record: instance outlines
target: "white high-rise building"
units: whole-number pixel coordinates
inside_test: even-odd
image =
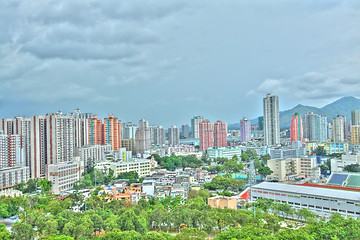
[[[332,139],[333,138],[332,135],[333,134],[332,130],[333,132],[332,125],[331,123],[328,123],[327,128],[327,137],[328,139]]]
[[[47,165],[63,162],[73,161],[75,146],[75,141],[74,143],[75,135],[75,121],[74,117],[63,115],[58,113],[56,114],[46,114],[47,126]]]
[[[303,116],[303,137],[306,141],[323,142],[327,142],[328,138],[328,126],[327,117],[323,115],[315,114],[313,112],[309,112]]]
[[[176,146],[180,144],[180,139],[179,128],[175,127],[177,126],[172,125],[171,128],[168,129],[168,141],[169,145],[174,146]]]
[[[150,126],[151,143],[151,144],[161,146],[165,144],[165,129],[161,126]]]
[[[0,191],[4,189],[11,188],[16,184],[22,181],[26,182],[29,178],[30,174],[29,173],[29,167],[25,165],[26,161],[25,160],[25,151],[22,136],[16,135],[0,134]]]
[[[192,119],[191,120],[191,127],[192,137],[195,138],[199,138],[199,124],[203,122],[204,120],[205,119],[201,116],[196,116]]]
[[[241,121],[240,119],[240,141],[242,142],[246,142],[251,141],[251,121],[244,117]]]
[[[31,150],[30,145],[31,147],[30,130],[30,118],[20,117],[15,117],[13,120],[13,129],[12,127],[13,132],[10,134],[13,134],[21,136],[22,140],[22,148],[24,149],[25,153],[24,157],[25,159],[25,164],[26,166],[30,166],[31,158]]]
[[[129,122],[123,124],[122,139],[135,139],[136,132],[138,128],[136,124]]]
[[[74,128],[75,140],[74,138],[75,143],[75,147],[80,148],[88,145],[90,140],[89,139],[89,129],[88,124],[89,126],[89,119],[79,118],[75,117],[74,122]]]
[[[1,119],[0,124],[0,131],[2,131],[2,133],[6,135],[10,135],[14,134],[14,129],[13,131],[14,125],[14,119]]]
[[[136,152],[142,154],[151,149],[151,138],[150,129],[148,123],[148,121],[144,119],[141,119],[139,122],[139,128],[136,132]]]
[[[77,148],[83,147],[88,145],[90,140],[89,139],[89,119],[93,118],[93,113],[81,113],[80,109],[75,109],[74,112],[67,114],[70,116],[74,117],[74,121],[75,125],[74,126],[75,136],[74,143]]]
[[[333,138],[334,142],[343,142],[347,140],[348,130],[347,120],[345,116],[339,115],[333,119]]]
[[[279,97],[275,95],[271,94],[267,94],[267,96],[263,99],[264,119],[264,127],[265,145],[269,146],[273,146],[280,145],[280,129],[279,108]]]
[[[30,129],[31,133],[30,135],[31,147],[31,162],[30,166],[31,174],[31,178],[44,177],[46,173],[46,169],[45,169],[47,162],[47,122],[45,116],[31,116],[31,123]]]

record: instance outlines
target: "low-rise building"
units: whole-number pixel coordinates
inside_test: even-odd
[[[360,162],[360,154],[344,154],[340,157],[342,158],[335,158],[331,159],[331,171],[334,172],[342,172],[347,165],[355,164],[359,164]]]
[[[154,168],[154,164],[152,160],[150,159],[133,159],[127,162],[114,162],[106,161],[98,163],[97,163],[95,168],[102,171],[107,171],[107,169],[111,169],[115,172],[114,173],[117,177],[120,173],[129,172],[133,171],[138,173],[139,177],[143,177],[149,175],[150,175],[152,167],[153,168]]]
[[[329,143],[325,143],[321,145],[325,147],[324,148],[325,150],[327,155],[338,154],[346,153],[349,149],[349,144],[345,142],[339,142],[341,143],[335,142],[327,142]]]
[[[237,208],[237,197],[230,197],[222,196],[218,195],[210,198],[208,198],[208,205],[212,207],[213,208],[229,209],[233,209],[236,210]]]
[[[143,184],[142,187],[143,188],[142,191],[147,194],[147,195],[151,197],[154,196],[155,185],[156,181],[154,180],[149,179],[145,179],[142,184]]]
[[[344,216],[350,216],[356,218],[360,218],[360,192],[340,190],[327,188],[304,186],[295,185],[280,183],[264,182],[251,187],[251,201],[254,202],[260,198],[273,200],[277,202],[290,204],[290,206],[298,209],[303,208],[309,209],[311,211],[320,216],[329,216],[333,213],[338,213]]]
[[[80,180],[81,175],[83,171],[84,167],[79,161],[76,161],[72,162],[63,162],[55,164],[52,164],[48,166],[48,170],[47,179],[52,182],[52,193],[57,194],[67,190],[72,189],[76,181]]]
[[[240,147],[238,148],[220,148],[216,149],[212,148],[207,149],[207,153],[208,157],[212,159],[219,158],[223,158],[232,159],[234,155],[238,155],[236,156],[240,157],[243,151],[246,151],[246,147],[240,148]]]
[[[149,175],[150,175],[151,169],[151,160],[149,159],[134,159],[133,161],[125,162],[118,162],[116,166],[116,175],[119,175],[120,173],[134,171],[138,173],[139,177],[143,177]]]

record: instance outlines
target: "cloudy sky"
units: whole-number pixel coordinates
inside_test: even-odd
[[[190,123],[190,118],[195,115],[203,115],[213,121],[222,120],[232,123],[237,122],[244,116],[255,118],[262,113],[262,97],[269,92],[279,95],[281,111],[301,104],[320,107],[343,96],[360,96],[360,1],[315,1],[311,0],[283,1],[199,0],[195,1],[143,0],[120,1],[116,0],[87,0],[51,1],[39,0],[33,1],[5,0],[0,2],[0,117],[28,116],[61,110],[67,113],[78,107],[83,112],[96,113],[102,117],[111,112],[124,121],[137,121],[144,116],[150,123],[164,125]]]

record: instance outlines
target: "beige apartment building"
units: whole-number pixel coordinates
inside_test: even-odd
[[[232,209],[236,210],[237,208],[237,197],[228,197],[222,196],[218,195],[220,196],[216,196],[209,198],[208,199],[208,205],[212,207],[213,208],[219,208],[224,209],[229,208],[227,209]]]
[[[320,174],[319,168],[317,167],[316,158],[304,157],[300,158],[291,158],[271,159],[267,161],[267,166],[274,172],[267,178],[274,179],[282,181],[288,180],[292,180],[296,178],[310,178],[314,179],[319,178]]]

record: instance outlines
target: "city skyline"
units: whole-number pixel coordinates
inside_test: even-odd
[[[180,126],[194,116],[200,115],[215,121],[220,119],[229,123],[237,123],[244,116],[253,119],[262,115],[261,98],[267,93],[272,93],[281,97],[280,111],[301,104],[319,107],[343,96],[360,96],[358,31],[360,19],[359,3],[355,1],[293,1],[289,2],[275,1],[268,3],[253,1],[244,4],[240,1],[219,2],[203,1],[198,2],[172,1],[90,2],[86,5],[80,1],[51,4],[45,1],[13,1],[0,3],[0,13],[2,17],[0,43],[0,117],[41,115],[59,110],[70,112],[77,107],[83,111],[96,113],[102,118],[112,113],[122,120],[135,122],[144,117],[151,122],[168,127],[173,124]],[[93,14],[78,14],[89,11]]]
[[[59,113],[67,115],[68,114],[72,115],[77,113],[86,114],[91,114],[100,118],[104,119],[110,115],[114,115],[116,118],[121,115],[112,112],[104,115],[89,111],[85,112],[78,108],[76,108],[66,112],[60,110],[56,111],[52,111],[40,113],[36,113],[29,115],[22,114],[18,115],[10,115],[6,117],[0,115],[0,118],[19,118],[37,116],[44,116],[48,114]],[[150,122],[149,118],[143,116],[141,119],[147,119],[150,126],[159,126],[170,127],[173,125],[181,125],[185,124],[189,125],[191,132],[192,119],[198,117],[205,117],[203,116],[197,116],[193,114],[190,119],[186,119],[185,122],[178,122],[178,124],[174,124],[175,120],[169,122],[169,125],[165,124],[162,124],[158,122]],[[221,117],[209,118],[204,116],[212,121],[216,121],[220,119],[228,124],[232,126],[239,125],[237,122],[230,122],[220,116]],[[119,121],[122,123],[128,123],[132,124],[137,122],[139,119],[124,119],[119,117]],[[263,118],[263,113],[257,117],[248,119],[252,122],[256,121],[258,125],[259,118]],[[291,109],[280,109],[280,113],[288,111],[293,110],[294,114],[297,112],[291,108]],[[324,106],[327,106],[335,103],[339,100],[341,100],[349,96],[345,96],[340,98],[333,102]],[[293,107],[294,109],[301,104],[299,104]],[[289,128],[290,125],[285,127],[281,126],[283,128]],[[332,118],[328,118],[330,123],[332,120]],[[350,114],[350,111],[343,114]],[[360,101],[360,97],[356,99]],[[311,108],[314,106],[307,106]],[[279,104],[281,105],[281,100]],[[242,118],[240,116],[240,121]],[[307,113],[301,115],[305,115]]]

